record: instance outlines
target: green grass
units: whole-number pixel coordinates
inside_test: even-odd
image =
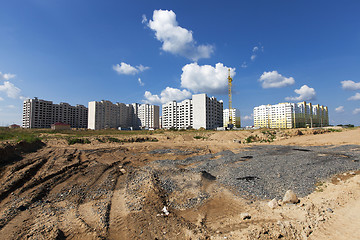
[[[68,138],[67,140],[69,145],[72,145],[77,143],[84,144],[89,144],[92,142],[88,139],[84,138]]]

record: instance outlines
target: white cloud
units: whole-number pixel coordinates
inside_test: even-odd
[[[21,90],[8,81],[5,81],[3,85],[0,85],[0,91],[4,92],[6,93],[8,97],[13,98],[18,98],[21,91]]]
[[[251,60],[254,61],[257,56],[258,55],[254,54],[251,56]]]
[[[8,105],[7,108],[14,109],[17,107],[14,105]]]
[[[242,118],[242,120],[246,121],[254,119],[253,118],[253,114],[249,115],[247,115]]]
[[[357,108],[353,110],[353,114],[357,114],[360,113],[360,108]]]
[[[0,72],[0,80],[8,80],[15,77],[17,75],[8,73],[2,74],[4,73]]]
[[[355,95],[350,97],[350,98],[347,99],[349,100],[360,100],[360,93],[356,93]]]
[[[141,78],[138,78],[138,83],[139,81],[140,86],[144,86],[145,85],[142,81]]]
[[[259,48],[260,47],[256,46],[253,48],[253,52],[255,52],[259,50]]]
[[[142,22],[143,24],[147,22],[148,21],[146,16],[144,13],[142,16]]]
[[[360,88],[360,82],[356,83],[354,81],[350,80],[344,80],[346,81],[341,81],[342,87],[343,89],[348,90],[359,90]]]
[[[5,99],[1,97],[0,96],[0,101],[3,101]]]
[[[136,73],[142,72],[149,69],[149,67],[146,67],[142,65],[141,64],[135,67],[134,67],[129,64],[122,62],[119,64],[113,65],[113,70],[115,70],[118,74],[133,75],[138,74]]]
[[[290,101],[307,101],[315,99],[316,95],[315,89],[313,88],[308,87],[307,85],[303,85],[300,89],[295,89],[294,92],[300,95],[296,97],[286,97],[285,100]]]
[[[163,43],[162,50],[164,51],[183,56],[195,61],[202,58],[209,58],[213,52],[215,48],[211,45],[197,45],[191,33],[193,32],[179,26],[176,20],[176,14],[171,10],[155,10],[153,13],[153,20],[149,20],[148,24],[149,28],[155,31],[155,35],[157,39]]]
[[[147,99],[143,101],[145,102],[155,104],[163,104],[172,101],[180,101],[189,98],[191,98],[192,93],[188,91],[184,89],[184,90],[177,89],[175,88],[168,87],[162,91],[160,95],[161,96],[151,94],[151,92],[147,91],[145,92],[144,97]]]
[[[140,66],[139,64],[136,68],[141,72],[145,71],[146,70],[150,69],[150,67],[144,66],[140,64]]]
[[[247,68],[248,67],[246,62],[244,61],[241,66],[241,68]]]
[[[273,71],[269,72],[264,72],[261,76],[259,80],[261,83],[262,81],[262,87],[265,88],[278,88],[285,87],[291,85],[293,85],[295,82],[294,78],[292,77],[287,78],[283,76],[276,71]]]
[[[344,112],[344,106],[340,106],[336,108],[335,107],[335,111],[338,113],[340,113]]]
[[[210,65],[204,65],[200,66],[196,63],[192,63],[184,66],[182,69],[183,72],[181,76],[181,87],[186,88],[194,92],[213,93],[226,93],[228,84],[228,71],[229,67],[224,66],[222,63],[217,63],[214,68]],[[230,68],[230,72],[231,77],[235,77],[235,68]]]

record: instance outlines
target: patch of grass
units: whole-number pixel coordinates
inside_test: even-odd
[[[328,129],[328,131],[333,132],[342,132],[342,130],[340,129],[335,129],[332,128]]]
[[[122,142],[120,139],[112,137],[108,137],[107,140],[109,142]]]
[[[18,137],[17,142],[24,141],[30,143],[37,142],[35,141],[39,141],[42,140],[38,137],[34,135],[25,135],[27,136],[22,136]]]
[[[85,138],[86,139],[82,138],[68,138],[67,140],[69,145],[72,145],[77,143],[84,144],[89,144],[92,142],[89,139]]]
[[[206,139],[206,137],[204,136],[197,135],[192,138],[196,139]]]

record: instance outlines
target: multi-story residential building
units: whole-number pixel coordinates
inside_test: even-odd
[[[157,106],[146,104],[139,104],[135,103],[131,104],[118,103],[114,104],[109,101],[101,100],[103,101],[95,101],[89,102],[88,128],[95,130],[99,129],[116,128],[127,128],[131,127],[135,129],[140,129],[159,128],[159,106]]]
[[[321,127],[329,125],[328,114],[328,110],[326,106],[314,105],[305,102],[293,103],[281,103],[274,105],[262,105],[254,108],[254,127],[277,128],[288,128],[311,127]]]
[[[231,116],[232,123],[231,121],[230,125],[231,123],[234,127],[239,128],[241,127],[240,111],[238,109],[234,108],[232,108],[229,112],[229,109],[224,109],[223,114],[223,126],[227,128],[230,121],[230,116]]]
[[[152,129],[150,128],[156,129],[160,127],[159,120],[159,106],[147,104],[140,104],[138,110],[138,117],[140,121],[140,128],[145,129]]]
[[[53,104],[53,102],[36,98],[25,100],[23,104],[23,128],[50,128],[52,124],[59,122],[69,124],[73,128],[87,128],[88,111],[86,107],[82,105],[71,106],[67,103]]]
[[[219,127],[223,125],[223,101],[217,101],[217,99],[213,97],[209,98],[206,94],[197,94],[192,96],[192,99],[187,99],[180,102],[173,101],[162,105],[162,127],[166,129],[173,128],[182,129],[191,128],[200,129],[198,128],[213,129]]]
[[[187,99],[180,102],[172,101],[162,105],[162,127],[166,129],[175,128],[179,129],[183,129],[192,128],[193,126],[193,118],[192,116],[193,112],[192,108],[193,109],[192,101],[191,99]]]

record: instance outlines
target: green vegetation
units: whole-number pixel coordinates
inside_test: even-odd
[[[193,137],[196,139],[206,139],[206,137],[197,135]]]
[[[328,131],[333,132],[342,132],[342,130],[340,129],[334,129],[330,128],[329,130],[328,128]]]
[[[255,142],[257,138],[257,135],[255,136],[252,135],[250,136],[246,138],[245,138],[244,142],[247,143]]]
[[[82,138],[68,138],[67,140],[69,145],[72,145],[77,143],[84,144],[89,144],[92,142],[89,139],[85,138],[86,139]]]

